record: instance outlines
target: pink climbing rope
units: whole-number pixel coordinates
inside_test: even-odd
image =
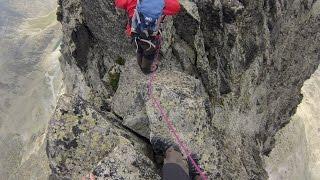
[[[154,71],[151,75],[151,76],[148,83],[148,95],[150,100],[151,98],[154,107],[159,111],[161,116],[165,121],[170,131],[171,135],[175,138],[177,143],[182,151],[183,151],[184,155],[186,155],[198,172],[203,180],[207,180],[208,179],[206,175],[201,169],[199,166],[191,156],[191,152],[183,141],[178,134],[176,129],[173,124],[171,120],[167,115],[167,114],[164,109],[161,105],[159,101],[152,95],[152,89],[153,89],[152,85],[154,80],[156,76],[156,71]]]

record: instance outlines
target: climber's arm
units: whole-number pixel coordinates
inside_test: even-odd
[[[180,11],[180,7],[179,0],[165,0],[164,16],[165,15],[174,15],[178,13]]]
[[[128,23],[126,27],[126,31],[125,31],[128,36],[131,36],[131,19],[134,13],[134,11],[136,7],[137,0],[115,0],[115,6],[118,8],[125,9],[128,14]]]
[[[137,0],[116,0],[115,3],[116,7],[119,8],[123,9],[127,11],[129,17],[131,18],[133,16],[134,12],[134,11],[136,7]]]
[[[127,3],[128,0],[116,0],[115,3],[116,7],[119,8],[127,10],[127,5],[128,1]]]

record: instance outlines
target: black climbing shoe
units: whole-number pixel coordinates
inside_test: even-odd
[[[155,155],[161,156],[165,156],[166,151],[171,147],[173,147],[176,151],[181,153],[181,151],[178,145],[173,142],[169,140],[167,140],[163,139],[165,138],[155,137],[151,139],[151,143],[154,151],[155,153]]]
[[[148,75],[154,73],[156,70],[157,72],[158,66],[159,65],[155,65],[155,66],[154,70],[149,70],[152,68],[143,68],[140,66],[142,72],[146,75]]]
[[[192,163],[192,162],[189,158],[188,156],[188,160],[187,163],[188,161],[189,171],[189,176],[191,180],[196,180],[194,179],[198,176],[200,176],[200,175],[196,168]],[[197,155],[192,153],[191,156],[192,158],[198,166],[199,168],[200,166],[200,169],[203,173],[203,170],[200,165],[199,163],[200,159]]]
[[[151,142],[155,155],[161,156],[165,156],[166,151],[171,147],[173,147],[174,150],[181,153],[181,151],[178,145],[175,143],[169,140],[165,140],[164,138],[156,137],[155,137],[151,139]],[[200,174],[192,163],[188,156],[187,161],[189,169],[189,176],[191,180],[195,180],[196,177],[201,175]],[[203,173],[203,170],[200,165],[199,163],[200,159],[196,154],[192,153],[191,156],[192,158],[195,162],[200,168],[200,169]]]

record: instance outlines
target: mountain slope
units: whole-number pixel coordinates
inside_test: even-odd
[[[58,57],[60,56],[59,47],[61,40],[61,26],[57,23],[55,15],[55,2],[49,1],[30,1],[14,1],[0,0],[0,44],[1,48],[0,53],[0,151],[1,155],[0,161],[0,175],[1,179],[40,179],[49,175],[49,168],[48,163],[42,165],[47,159],[45,152],[45,134],[48,121],[55,106],[57,97],[62,85],[62,80]],[[52,18],[45,18],[47,14],[51,15]],[[36,23],[40,21],[45,24]]]

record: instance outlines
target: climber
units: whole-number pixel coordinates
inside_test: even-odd
[[[129,18],[128,24],[127,25],[126,34],[132,38],[132,42],[136,45],[137,59],[138,63],[142,71],[146,74],[154,72],[158,67],[157,63],[159,56],[161,44],[161,25],[166,15],[173,15],[177,14],[180,10],[180,5],[178,0],[116,0],[115,3],[116,7],[126,10]]]

